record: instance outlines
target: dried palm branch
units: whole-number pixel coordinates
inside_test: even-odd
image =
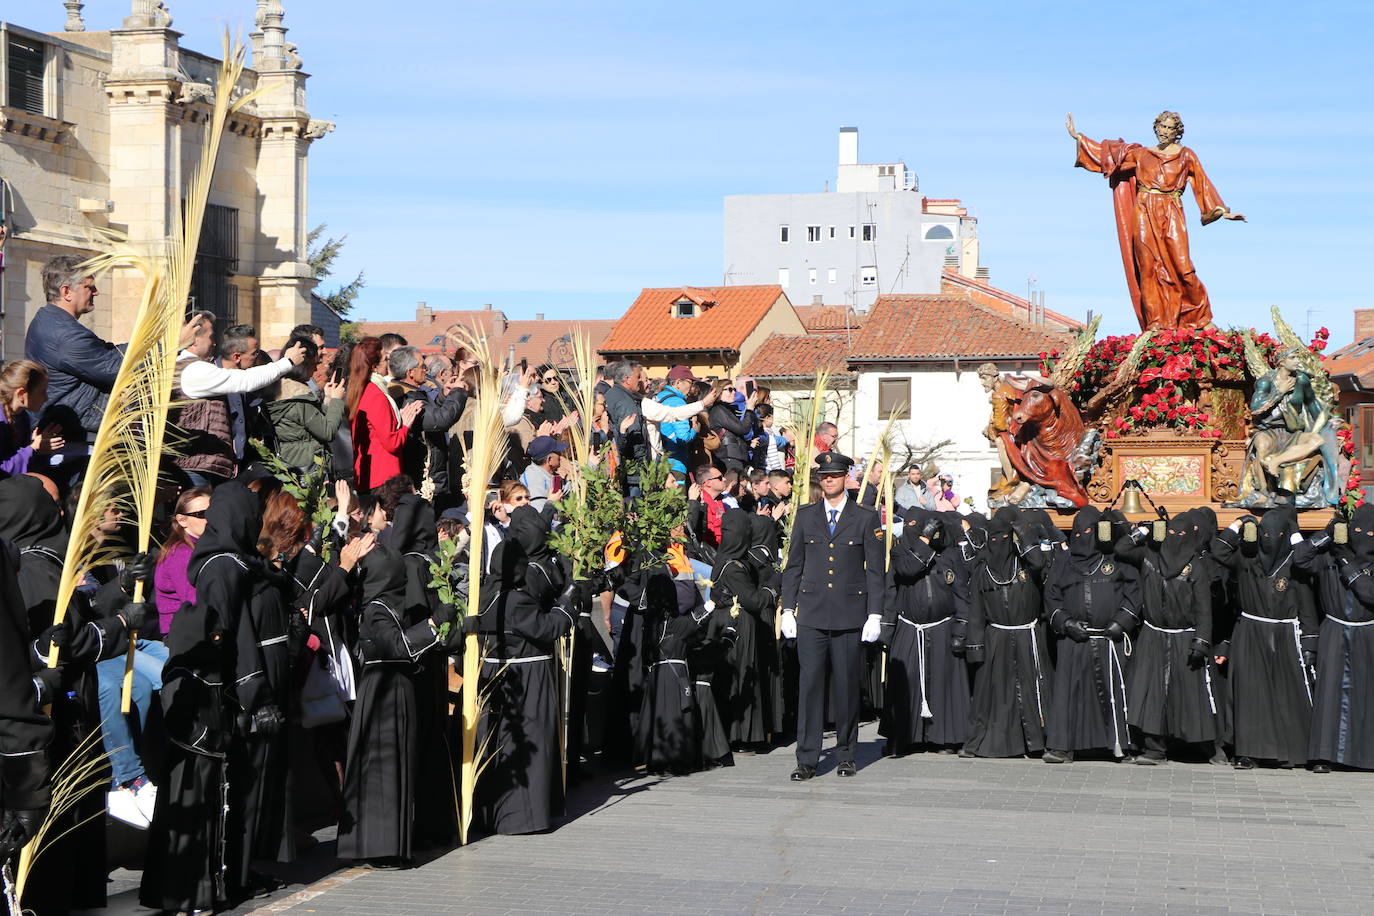
[[[788,512],[785,533],[781,550],[783,567],[785,567],[798,508],[808,502],[810,497],[809,483],[811,466],[815,458],[815,436],[823,415],[824,405],[830,379],[830,371],[823,369],[817,371],[808,414],[804,419],[795,446],[795,459],[792,510]]]
[[[15,898],[21,899],[33,864],[45,852],[65,836],[94,818],[104,817],[104,809],[68,827],[56,836],[48,836],[67,814],[87,796],[106,787],[109,781],[109,760],[107,754],[100,749],[102,732],[98,729],[84,737],[53,774],[50,807],[34,837],[23,849],[15,875]]]
[[[1082,365],[1095,341],[1095,336],[1101,321],[1101,315],[1095,315],[1089,324],[1078,336],[1056,363],[1050,374],[1050,381],[1056,387],[1065,388]]]
[[[502,417],[502,377],[499,365],[493,360],[485,337],[474,327],[470,332],[457,332],[462,344],[478,362],[478,389],[474,397],[475,405],[468,408],[474,415],[472,447],[466,452],[464,490],[468,507],[470,538],[468,616],[480,612],[484,548],[484,530],[487,488],[507,455],[507,440]],[[476,740],[479,712],[478,692],[481,661],[477,635],[466,636],[463,663],[462,708],[462,757],[460,778],[461,806],[459,826],[461,843],[466,844],[472,818],[473,802],[478,767]]]
[[[580,471],[591,463],[594,431],[594,420],[596,373],[595,357],[590,337],[579,328],[575,328],[571,336],[573,358],[576,376],[571,386],[564,386],[578,419],[568,429],[568,442],[572,459],[579,472],[571,476],[575,497],[581,501],[586,498],[586,482]]]
[[[1271,311],[1274,325],[1279,338],[1287,348],[1295,351],[1303,365],[1303,370],[1310,378],[1314,395],[1330,412],[1335,410],[1338,399],[1338,393],[1320,359],[1294,331],[1283,318],[1278,305],[1273,305]]]
[[[1242,338],[1244,355],[1247,369],[1253,379],[1257,380],[1269,372],[1271,368],[1268,363],[1254,336],[1253,330],[1243,328],[1240,332]]]
[[[230,41],[226,31],[214,107],[200,161],[183,196],[181,219],[174,224],[171,238],[150,246],[139,246],[114,233],[104,233],[111,250],[87,260],[85,268],[93,274],[118,267],[137,269],[145,277],[145,286],[126,351],[97,434],[73,522],[55,607],[54,622],[62,622],[76,587],[94,567],[112,561],[114,548],[104,546],[94,533],[111,509],[132,517],[137,531],[137,551],[147,551],[151,541],[159,472],[166,436],[166,419],[197,248],[219,147],[229,116],[253,100],[257,92],[234,98],[244,65],[244,46]],[[131,633],[122,693],[122,710],[129,712],[136,633]],[[142,582],[135,584],[134,601],[142,601]],[[58,653],[54,649],[48,664],[55,667]]]
[[[1139,374],[1139,367],[1145,350],[1155,334],[1155,330],[1146,330],[1137,336],[1130,349],[1119,365],[1112,379],[1088,401],[1081,411],[1084,420],[1090,423],[1095,422],[1106,410],[1114,402],[1131,388]]]

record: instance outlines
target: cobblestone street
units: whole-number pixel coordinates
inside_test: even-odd
[[[295,914],[456,913],[491,914],[569,912],[706,914],[745,913],[1369,913],[1374,891],[1374,776],[1266,770],[1242,772],[1195,763],[1149,768],[1094,761],[1056,767],[1025,760],[973,760],[921,755],[879,760],[876,728],[865,726],[859,778],[841,782],[823,760],[822,775],[806,785],[786,781],[794,761],[789,750],[740,759],[735,768],[673,779],[640,778],[575,793],[573,819],[548,836],[488,838],[406,872],[345,871],[303,892],[296,886],[265,909]]]

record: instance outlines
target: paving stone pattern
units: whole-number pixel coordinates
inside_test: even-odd
[[[786,781],[794,761],[789,750],[740,759],[736,767],[677,779],[636,778],[575,792],[570,821],[546,836],[486,838],[406,872],[365,872],[278,912],[340,916],[375,914],[655,913],[659,914],[832,913],[1009,914],[1052,913],[1253,914],[1374,912],[1374,774],[1263,770],[1244,772],[1197,763],[1147,768],[1103,761],[1054,766],[1027,760],[971,760],[920,754],[901,759],[878,759],[879,740],[873,726],[865,726],[858,778],[841,781],[824,761],[821,775],[805,785]]]

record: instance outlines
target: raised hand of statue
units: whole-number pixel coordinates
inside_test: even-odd
[[[1066,117],[1066,128],[1070,136],[1077,140],[1080,136],[1076,128],[1075,122],[1072,114],[1070,112]]]
[[[1236,221],[1247,222],[1246,218],[1243,214],[1235,213],[1228,211],[1222,215],[1223,219]]]

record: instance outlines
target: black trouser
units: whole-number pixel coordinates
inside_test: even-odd
[[[824,727],[827,665],[833,679],[834,715],[836,730],[836,754],[838,762],[854,762],[859,717],[862,665],[860,629],[824,630],[799,625],[797,640],[799,675],[799,694],[796,756],[799,764],[815,767],[818,763]]]

